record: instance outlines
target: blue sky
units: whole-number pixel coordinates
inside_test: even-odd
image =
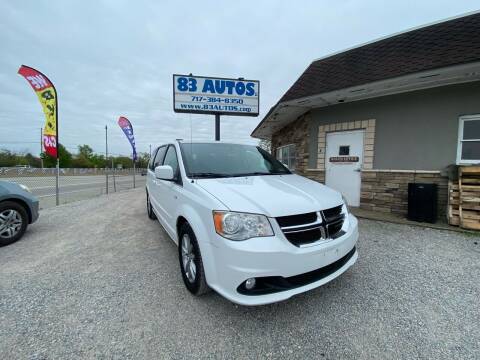
[[[225,77],[256,79],[261,81],[261,110],[259,118],[241,117],[222,117],[222,140],[256,143],[249,135],[270,108],[314,59],[390,34],[479,9],[478,1],[293,1],[154,1],[4,1],[0,2],[0,148],[38,153],[40,133],[44,118],[36,96],[26,81],[16,73],[21,63],[39,69],[53,81],[58,91],[60,142],[73,152],[79,144],[89,144],[98,152],[104,151],[104,126],[109,125],[110,150],[117,154],[129,154],[131,148],[116,122],[120,115],[128,117],[133,124],[138,151],[148,151],[149,143],[154,145],[177,138],[189,139],[192,131],[194,140],[214,139],[214,116],[177,114],[172,111],[172,73],[181,73]]]

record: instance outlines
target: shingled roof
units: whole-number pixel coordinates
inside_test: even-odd
[[[480,12],[470,15],[457,18],[396,35],[312,62],[311,64],[283,96],[279,102],[283,102],[350,87],[433,69],[472,62],[480,61]]]

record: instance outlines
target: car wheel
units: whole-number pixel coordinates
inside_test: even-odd
[[[146,197],[147,205],[147,214],[149,218],[149,219],[153,220],[157,219],[157,218],[153,210],[149,197],[148,192]]]
[[[193,294],[198,296],[207,293],[210,289],[207,284],[203,266],[202,258],[196,237],[188,222],[182,226],[180,231],[179,254],[180,266],[183,280],[188,290]]]
[[[21,205],[15,202],[6,201],[1,203],[0,204],[0,246],[4,246],[12,243],[20,239],[24,234],[26,230],[28,223],[28,217],[26,209]]]

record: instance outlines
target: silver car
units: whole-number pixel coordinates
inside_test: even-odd
[[[4,246],[12,243],[20,239],[24,234],[28,225],[36,221],[39,216],[38,210],[39,206],[39,201],[29,190],[26,186],[6,181],[0,181],[0,246]]]

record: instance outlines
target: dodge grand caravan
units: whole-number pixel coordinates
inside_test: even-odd
[[[349,212],[341,194],[321,184],[295,174],[264,150],[256,146],[218,142],[187,143],[178,141],[174,143],[159,146],[152,154],[147,175],[147,214],[152,219],[157,219],[177,245],[181,273],[186,287],[192,294],[199,295],[213,289],[231,301],[242,305],[259,305],[285,300],[296,294],[321,286],[339,276],[355,263],[358,255],[355,247],[358,237],[357,219]]]

